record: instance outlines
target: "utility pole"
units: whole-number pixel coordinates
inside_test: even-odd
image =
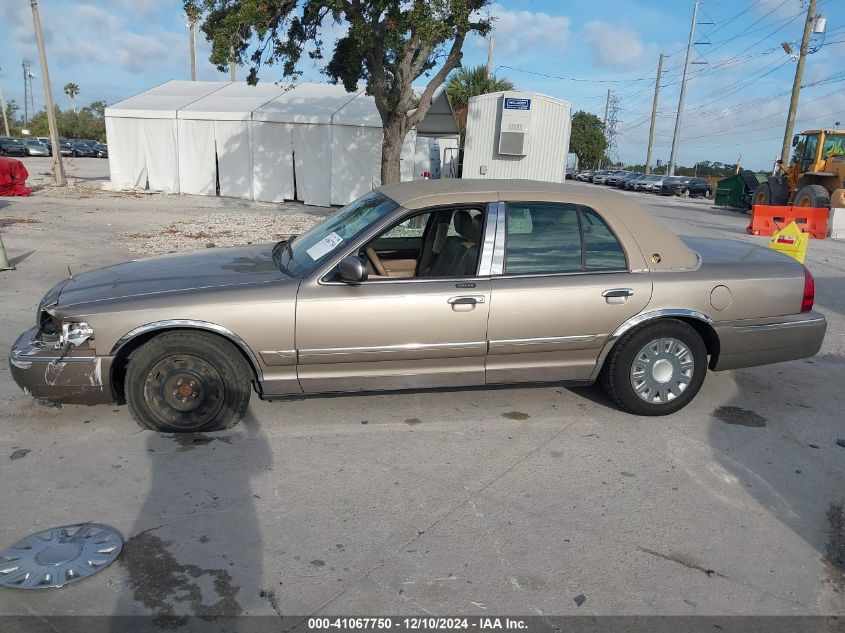
[[[196,81],[196,46],[195,42],[196,36],[196,20],[191,19],[189,23],[189,44],[190,66],[191,81]]]
[[[44,86],[45,98],[52,148],[55,181],[57,185],[62,186],[66,184],[65,174],[62,161],[57,127],[48,67],[43,35],[37,3],[37,0],[31,0],[31,4],[37,45]]]
[[[26,128],[28,120],[28,86],[30,70],[28,64],[28,60],[22,60],[22,65],[24,84],[24,122],[23,127]]]
[[[9,127],[4,98],[3,93],[1,88],[0,90],[0,110],[2,110],[2,113],[5,130],[5,135],[10,137],[10,132]]]
[[[815,19],[816,0],[809,0],[809,4],[795,74],[781,154],[781,160],[784,164],[788,163],[793,133],[805,63],[808,52],[809,45]]]
[[[678,147],[682,120],[687,81],[688,66],[690,64],[696,28],[697,15],[699,6],[699,0],[695,0],[688,44],[681,85],[679,102],[668,169],[668,175],[674,175]]]
[[[486,75],[488,80],[492,79],[493,75],[494,44],[494,37],[491,33],[488,38],[488,49],[487,58]]]
[[[236,81],[236,65],[234,48],[233,45],[230,49],[230,61],[229,63],[230,79],[231,83]]]
[[[646,173],[651,174],[651,166],[653,143],[656,120],[656,113],[658,105],[660,83],[662,75],[662,69],[664,58],[664,54],[660,53],[657,74],[655,85],[653,101],[653,107],[652,111],[648,142],[646,164]]]
[[[607,93],[606,104],[604,115],[603,123],[605,135],[607,138],[607,128],[608,114],[610,105],[611,97],[611,89],[608,89]],[[598,169],[600,170],[602,166],[603,160],[603,155],[599,160]]]

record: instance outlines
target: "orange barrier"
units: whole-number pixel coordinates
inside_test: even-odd
[[[755,205],[752,210],[751,220],[745,232],[753,235],[772,236],[774,232],[784,228],[791,222],[795,222],[802,231],[809,234],[811,238],[822,239],[826,238],[829,209],[825,208],[819,208],[784,206]]]

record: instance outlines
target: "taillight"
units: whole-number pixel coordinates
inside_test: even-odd
[[[804,266],[804,286],[803,297],[801,307],[801,311],[802,313],[811,311],[814,304],[814,299],[815,285],[813,276],[809,270]]]

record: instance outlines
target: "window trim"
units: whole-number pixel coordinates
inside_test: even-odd
[[[496,269],[494,261],[493,276],[505,278],[520,278],[579,275],[588,274],[604,274],[626,272],[632,272],[630,268],[630,259],[623,243],[604,216],[595,208],[584,204],[572,202],[548,201],[535,200],[531,201],[511,201],[499,203],[499,216],[497,221],[496,252],[501,251],[501,259],[500,266]],[[507,216],[511,204],[534,205],[569,205],[575,207],[578,225],[581,248],[581,270],[542,272],[507,273],[506,263],[507,247]],[[584,209],[591,211],[598,217],[619,245],[626,263],[623,268],[593,269],[587,268],[585,242],[583,226],[583,215]]]

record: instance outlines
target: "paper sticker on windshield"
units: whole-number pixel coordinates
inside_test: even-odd
[[[314,261],[318,260],[336,248],[336,247],[344,241],[336,232],[332,232],[320,241],[305,251]]]

